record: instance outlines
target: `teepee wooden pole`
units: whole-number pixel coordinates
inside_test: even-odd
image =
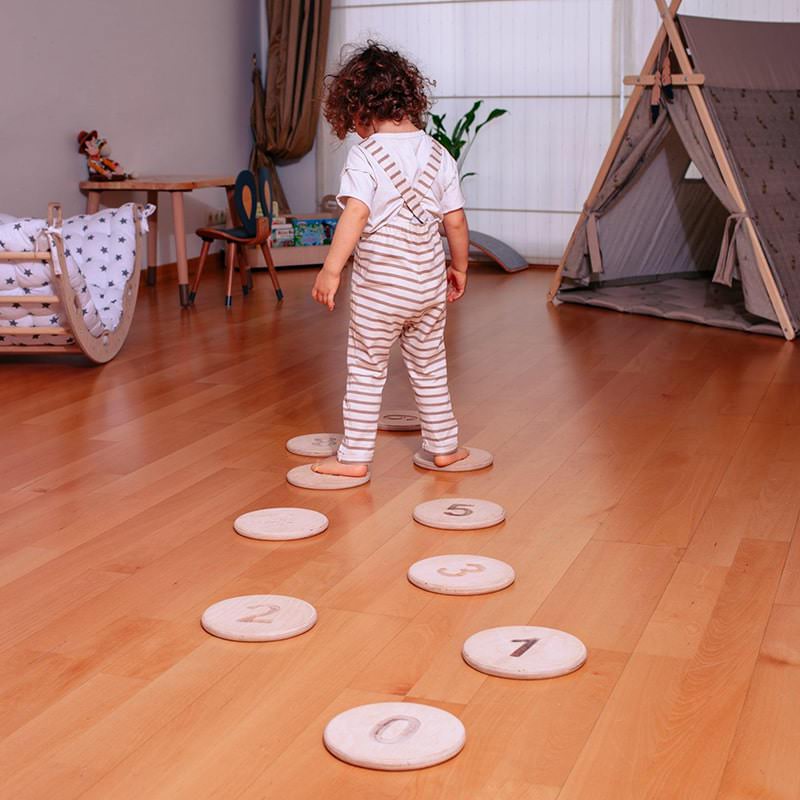
[[[560,286],[567,256],[573,246],[579,231],[586,221],[587,217],[585,209],[593,204],[607,177],[624,138],[625,133],[632,119],[644,90],[643,84],[637,84],[634,88],[610,144],[574,229],[554,276],[547,300],[552,301]],[[654,70],[659,53],[667,37],[665,26],[662,22],[640,72],[640,78],[644,81]],[[671,0],[669,10],[670,20],[675,16],[683,0]]]
[[[744,215],[744,226],[753,247],[760,275],[786,339],[793,340],[796,336],[783,301],[751,218],[747,213],[746,204],[726,151],[722,143],[700,86],[689,84],[688,89],[702,126],[711,146],[723,179],[737,206],[737,211]],[[667,8],[665,0],[655,0],[672,47],[682,71],[687,76],[694,74],[694,70],[673,16]]]

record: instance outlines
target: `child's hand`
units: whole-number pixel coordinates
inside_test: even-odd
[[[467,279],[467,275],[466,271],[461,271],[457,270],[452,267],[448,267],[447,272],[447,281],[448,285],[447,302],[454,302],[462,297],[466,289]]]
[[[335,273],[327,270],[323,267],[317,275],[314,286],[312,290],[312,298],[317,302],[328,307],[329,311],[333,311],[335,307],[335,295],[338,289],[340,282],[340,274]]]

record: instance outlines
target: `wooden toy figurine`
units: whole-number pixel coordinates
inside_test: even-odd
[[[129,176],[121,167],[120,163],[101,153],[108,141],[99,137],[96,130],[88,131],[82,131],[78,134],[79,152],[86,155],[89,178],[93,180],[123,180]]]

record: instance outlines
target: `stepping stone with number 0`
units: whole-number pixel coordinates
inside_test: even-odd
[[[298,436],[291,439],[286,443],[286,448],[289,452],[299,456],[312,457],[327,457],[336,454],[342,438],[341,434],[323,433],[318,433]]]
[[[241,535],[253,539],[273,541],[296,540],[310,537],[325,531],[329,524],[326,516],[313,510],[298,508],[268,508],[249,512],[238,517],[234,522],[234,529]]]
[[[477,670],[493,676],[521,679],[538,679],[555,677],[568,674],[580,668],[586,662],[587,652],[585,645],[576,637],[568,633],[550,628],[534,626],[509,626],[484,630],[469,637],[463,645],[462,656],[467,663]]]
[[[388,410],[380,414],[378,425],[379,430],[394,431],[408,431],[419,430],[421,426],[419,415],[417,411],[407,410]]]
[[[201,624],[207,632],[220,638],[238,641],[257,642],[280,640],[293,637],[303,633],[313,627],[317,620],[317,613],[314,607],[301,599],[280,595],[247,595],[226,599],[212,605],[202,615]]]
[[[502,506],[490,501],[471,498],[442,498],[421,503],[414,509],[413,518],[421,524],[431,527],[447,530],[470,530],[490,527],[501,523],[505,518],[505,511]]]
[[[408,571],[408,578],[411,583],[427,591],[451,595],[475,595],[491,593],[505,588],[515,581],[515,570],[508,564],[500,560],[478,555],[458,555],[437,556],[421,560],[413,564]]]
[[[459,753],[466,741],[466,733],[462,722],[450,713],[435,707],[416,703],[387,702],[359,706],[343,712],[332,719],[325,728],[323,738],[326,748],[337,758],[353,765],[380,770],[398,771],[424,768],[446,761]]]
[[[486,468],[492,465],[493,461],[493,456],[488,451],[476,448],[466,448],[469,454],[467,457],[448,466],[444,467],[439,467],[434,463],[432,455],[422,450],[418,450],[413,457],[414,464],[419,467],[439,472],[461,472],[478,470]]]

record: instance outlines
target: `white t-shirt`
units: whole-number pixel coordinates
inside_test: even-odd
[[[371,155],[356,144],[350,150],[342,174],[337,200],[343,208],[348,197],[354,197],[369,207],[370,214],[364,233],[371,233],[380,228],[402,206],[403,201],[394,185],[384,170]],[[434,140],[425,132],[421,131],[394,133],[378,133],[371,136],[385,149],[412,186],[419,176],[428,164]],[[441,165],[430,189],[422,198],[423,207],[438,219],[450,212],[463,208],[464,204],[456,162],[448,152],[444,151]]]

